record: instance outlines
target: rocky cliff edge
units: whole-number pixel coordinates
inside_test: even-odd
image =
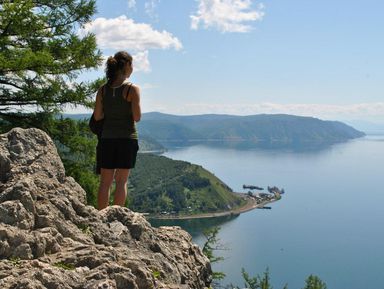
[[[193,244],[190,235],[178,227],[167,227],[153,228],[142,215],[126,208],[115,206],[99,211],[86,204],[85,192],[72,178],[65,175],[65,171],[52,140],[41,130],[15,128],[6,134],[0,135],[0,289],[20,289],[37,288],[60,289],[74,288],[79,289],[102,289],[201,288],[209,287],[211,271],[210,264],[197,245]]]

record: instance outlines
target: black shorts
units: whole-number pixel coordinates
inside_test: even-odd
[[[100,139],[99,143],[100,149],[100,167],[107,169],[115,169],[119,168],[124,169],[129,169],[134,168],[136,160],[137,153],[139,148],[137,139]]]

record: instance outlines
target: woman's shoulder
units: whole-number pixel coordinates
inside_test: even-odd
[[[140,94],[139,86],[134,84],[130,82],[125,82],[124,85],[123,93],[124,97],[127,101],[132,101],[132,99],[136,99],[139,98]]]
[[[101,84],[98,89],[98,93],[102,93],[102,95],[105,91],[108,85],[108,82],[104,82],[106,83]]]
[[[140,87],[137,85],[132,83],[131,85],[131,89],[136,92],[139,92],[140,91]]]
[[[131,82],[127,82],[126,85],[126,89],[128,90],[129,94],[140,94],[140,87],[138,85]]]
[[[136,100],[140,98],[140,90],[139,86],[132,84],[131,86],[131,90],[130,95],[131,93],[131,99],[136,99]]]
[[[126,85],[124,86],[137,89],[140,87],[138,85],[128,81],[124,82],[123,85]]]

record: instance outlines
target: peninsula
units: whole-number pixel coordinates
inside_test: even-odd
[[[260,192],[253,194],[252,192],[244,193],[235,192],[221,180],[213,174],[201,166],[184,161],[175,160],[162,156],[150,154],[139,154],[137,165],[130,176],[128,200],[128,207],[137,212],[144,213],[148,218],[157,219],[179,219],[202,218],[216,217],[230,215],[236,215],[259,207],[263,207],[268,203],[277,200],[281,198],[281,191],[275,187],[268,187],[269,193]],[[263,189],[256,186],[251,186],[251,188]]]
[[[214,218],[218,217],[239,215],[254,209],[261,208],[265,208],[266,205],[279,199],[272,195],[270,196],[261,196],[263,197],[249,196],[248,194],[240,193],[236,193],[246,201],[245,205],[229,210],[220,212],[202,213],[191,215],[162,214],[152,215],[147,215],[147,219],[179,219],[177,220],[186,219]]]
[[[246,206],[248,202],[247,198],[235,192],[216,176],[202,167],[188,162],[175,160],[162,156],[151,154],[139,154],[137,164],[130,177],[128,200],[128,207],[137,212],[146,213],[151,216],[170,215],[191,215],[208,214],[231,211]]]

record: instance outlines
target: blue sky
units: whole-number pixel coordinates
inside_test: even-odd
[[[178,114],[226,113],[242,115],[264,113],[284,113],[313,116],[325,119],[360,119],[384,123],[384,16],[384,1],[375,0],[357,1],[328,1],[283,1],[267,0],[263,1],[241,0],[107,0],[97,2],[98,12],[80,33],[87,32],[95,33],[100,47],[106,57],[123,48],[134,55],[134,73],[131,80],[142,88],[142,111],[157,111]],[[92,72],[83,74],[82,78],[94,78],[103,74],[103,68]]]

